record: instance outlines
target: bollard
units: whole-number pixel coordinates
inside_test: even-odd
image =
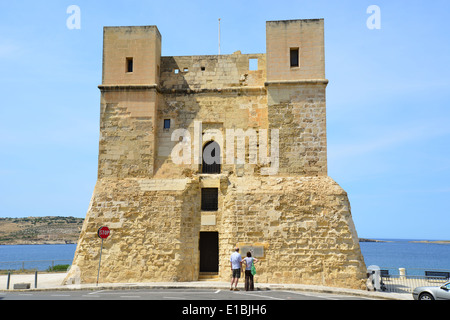
[[[35,282],[34,287],[36,290],[37,286],[37,283],[38,271],[35,271]]]
[[[5,289],[9,290],[10,282],[10,274],[11,276],[10,272],[8,272],[7,281],[7,288]]]
[[[404,268],[399,268],[399,272],[400,278],[401,279],[405,280],[406,278],[406,269]]]

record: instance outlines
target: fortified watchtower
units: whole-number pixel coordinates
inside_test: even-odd
[[[104,28],[103,81],[99,87],[101,94],[98,178],[78,244],[71,272],[65,281],[95,282],[100,241],[96,234],[98,228],[105,225],[111,229],[111,236],[104,242],[100,278],[103,282],[193,281],[210,277],[229,281],[229,256],[236,245],[241,248],[241,254],[251,251],[261,262],[258,269],[258,282],[298,283],[360,288],[364,283],[365,268],[352,218],[347,193],[327,175],[326,114],[326,87],[324,49],[324,19],[272,21],[266,23],[267,54],[243,54],[239,51],[228,55],[181,56],[161,56],[161,36],[156,26],[130,27],[108,27]]]

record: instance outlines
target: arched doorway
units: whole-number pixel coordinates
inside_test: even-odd
[[[202,173],[211,174],[216,174],[221,172],[221,161],[220,157],[221,153],[220,151],[220,147],[218,143],[214,141],[210,141],[204,145],[202,156]]]

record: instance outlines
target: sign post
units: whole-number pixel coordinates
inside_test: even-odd
[[[103,244],[103,240],[107,238],[110,234],[110,230],[108,227],[104,226],[99,228],[97,233],[99,238],[103,239],[102,240],[101,245],[98,270],[97,281],[96,285],[98,286],[99,275],[100,271],[101,260]]]

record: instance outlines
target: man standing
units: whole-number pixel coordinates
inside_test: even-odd
[[[230,290],[233,290],[233,282],[235,285],[234,291],[240,291],[237,287],[240,276],[241,269],[242,265],[242,259],[240,254],[239,253],[239,248],[237,247],[236,246],[235,251],[231,256],[230,259],[232,274],[231,286]]]

